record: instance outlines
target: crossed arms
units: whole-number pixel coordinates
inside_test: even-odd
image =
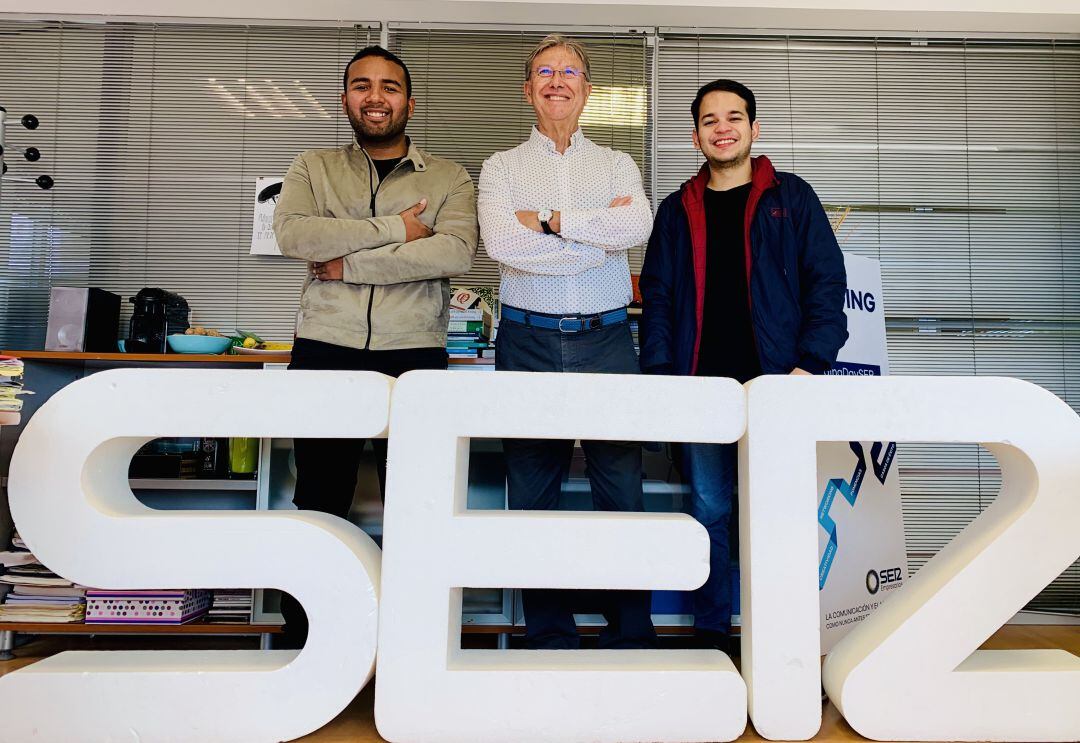
[[[460,167],[430,229],[418,218],[428,206],[425,200],[396,215],[351,219],[322,216],[311,183],[307,164],[301,154],[295,159],[286,176],[274,217],[275,236],[283,255],[308,261],[331,269],[326,279],[338,278],[348,283],[380,285],[453,277],[467,272],[471,266],[477,243],[475,192],[467,172]]]
[[[559,228],[560,235],[543,235],[535,211],[518,210],[512,195],[511,173],[500,152],[485,161],[479,180],[478,211],[481,233],[489,256],[500,263],[525,272],[550,275],[572,275],[602,265],[608,252],[621,251],[644,244],[648,239],[652,223],[652,213],[645,195],[637,166],[628,155],[620,152],[614,164],[612,203],[604,209],[562,209],[553,220]]]

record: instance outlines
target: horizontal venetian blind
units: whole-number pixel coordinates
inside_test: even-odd
[[[762,135],[754,151],[809,180],[830,211],[850,211],[837,234],[844,250],[881,261],[890,365],[893,374],[992,374],[1023,378],[1047,388],[1080,410],[1080,46],[1070,44],[994,41],[756,37],[666,33],[659,50],[657,175],[659,198],[676,189],[703,161],[691,144],[689,107],[698,86],[717,77],[739,79],[756,92]],[[1000,487],[1000,473],[992,456],[975,445],[912,444],[901,447],[899,461],[910,569],[917,570],[993,500]],[[1080,566],[1078,562],[1034,600],[1030,608],[1080,612]]]
[[[9,268],[0,280],[0,346],[11,348],[42,347],[50,286],[98,286],[128,298],[147,285],[183,294],[192,307],[192,322],[228,333],[238,327],[276,339],[291,339],[304,269],[302,261],[249,254],[256,177],[283,175],[295,154],[307,148],[340,145],[352,137],[338,100],[343,65],[357,49],[378,40],[378,30],[363,26],[297,26],[36,22],[0,21],[0,101],[15,117],[30,111],[42,120],[36,132],[8,126],[9,174],[0,193],[0,252]],[[44,156],[36,168],[13,160],[10,148],[22,141],[41,148]],[[45,193],[22,178],[39,170],[53,175],[57,185]],[[131,305],[125,304],[121,334],[124,338]]]
[[[467,169],[476,184],[483,162],[493,153],[515,147],[528,138],[536,116],[523,96],[524,64],[534,46],[547,34],[558,31],[583,42],[590,53],[593,91],[580,120],[584,134],[595,142],[629,153],[641,169],[647,188],[650,180],[651,152],[647,129],[651,73],[651,48],[641,33],[577,33],[573,28],[536,31],[514,31],[400,27],[390,25],[390,46],[411,68],[417,105],[407,131],[419,146],[435,154],[452,159]],[[487,256],[482,245],[472,271],[456,281],[464,286],[498,287],[499,266]],[[630,252],[631,269],[636,273],[640,268],[643,252],[640,247]]]

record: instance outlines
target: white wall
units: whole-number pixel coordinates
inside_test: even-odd
[[[757,28],[798,29],[876,30],[908,32],[997,33],[1055,35],[1080,34],[1080,3],[1075,0],[1031,0],[1023,5],[1011,0],[905,0],[902,11],[895,0],[681,0],[671,3],[659,3],[654,0],[584,0],[572,3],[546,2],[542,0],[403,0],[310,0],[300,3],[290,0],[39,0],[0,0],[0,13],[41,17],[48,14],[91,16],[281,19],[348,21],[374,20],[479,23],[514,23],[643,26],[696,26],[737,30]]]

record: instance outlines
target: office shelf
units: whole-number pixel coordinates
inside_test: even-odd
[[[182,634],[225,635],[239,634],[248,635],[281,633],[281,624],[241,624],[213,623],[205,621],[195,621],[184,624],[175,625],[159,624],[96,624],[74,623],[30,623],[8,622],[0,623],[0,632],[13,632],[39,634]]]
[[[257,480],[199,479],[138,478],[134,478],[129,481],[132,489],[155,490],[197,490],[256,491],[258,487]]]

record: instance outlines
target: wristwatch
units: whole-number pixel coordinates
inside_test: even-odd
[[[551,228],[549,223],[553,216],[553,211],[550,209],[543,209],[538,212],[538,219],[544,233],[548,235],[556,235],[557,233]]]

